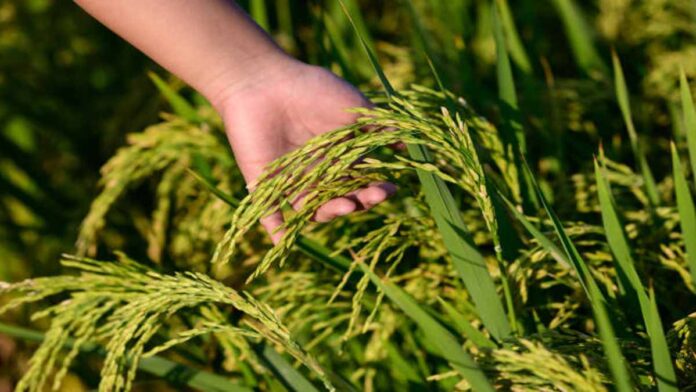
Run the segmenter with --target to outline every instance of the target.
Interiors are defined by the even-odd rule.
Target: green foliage
[[[145,373],[154,374],[180,390],[184,385],[201,390],[579,390],[682,390],[696,385],[696,319],[694,315],[694,221],[692,167],[681,165],[680,150],[693,164],[696,123],[687,76],[695,76],[693,25],[688,0],[606,1],[590,7],[581,2],[554,0],[549,8],[527,1],[480,0],[388,1],[384,6],[363,2],[295,2],[241,1],[282,46],[307,60],[325,65],[361,86],[376,106],[358,109],[358,123],[321,135],[271,164],[253,191],[248,192],[227,144],[222,123],[210,106],[173,78],[149,75],[169,108],[154,125],[116,122],[119,129],[144,129],[125,139],[101,139],[112,158],[102,166],[100,188],[78,230],[74,218],[59,215],[60,195],[87,194],[78,182],[25,164],[36,159],[51,168],[51,153],[42,161],[41,137],[26,136],[39,117],[9,121],[7,103],[0,104],[0,119],[5,125],[0,163],[2,233],[17,233],[12,255],[43,238],[50,238],[80,256],[64,256],[61,266],[33,272],[46,277],[0,284],[0,306],[3,316],[47,331],[42,335],[0,325],[2,334],[42,341],[20,375],[17,390],[44,391],[77,374],[87,387],[106,391],[135,389]],[[319,225],[311,220],[318,207],[333,198],[381,180],[400,186],[394,198],[372,209]],[[284,237],[274,246],[256,222],[276,210],[284,214]],[[63,158],[93,169],[94,159],[71,150]],[[40,234],[42,228],[64,224],[67,232]],[[295,210],[286,203],[302,193],[305,202]],[[65,144],[85,147],[84,140],[65,135]],[[4,67],[0,76],[0,93],[9,87]],[[605,64],[614,65],[613,94]]]

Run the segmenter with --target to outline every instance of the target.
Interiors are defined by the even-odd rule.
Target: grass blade
[[[531,63],[522,43],[509,7],[507,0],[496,0],[500,19],[505,35],[508,50],[512,59],[519,68],[524,74],[532,74],[532,68]]]
[[[608,243],[616,261],[616,266],[619,278],[624,280],[623,285],[625,289],[629,290],[628,295],[635,306],[639,304],[637,296],[640,293],[645,291],[635,267],[628,242],[625,236],[624,229],[616,210],[609,183],[604,173],[604,170],[595,159],[594,164],[599,203],[604,227]]]
[[[628,92],[621,64],[617,54],[612,51],[612,62],[614,71],[615,91],[620,109],[627,129],[632,150],[636,161],[645,183],[645,190],[652,205],[655,206],[659,204],[659,196],[653,174],[647,162],[646,156],[642,150],[638,136],[633,122],[630,105]]]
[[[525,165],[528,170],[538,197],[544,208],[551,219],[557,235],[562,244],[567,257],[575,268],[586,291],[591,304],[604,350],[617,392],[623,392],[634,391],[630,374],[627,367],[627,363],[621,352],[606,306],[606,300],[593,277],[590,273],[589,269],[565,231],[560,220],[547,203],[538,185],[531,174],[531,170]]]
[[[531,183],[522,167],[522,162],[526,154],[526,142],[523,128],[521,122],[515,83],[508,55],[508,50],[498,9],[498,1],[492,3],[492,21],[497,57],[496,64],[497,72],[498,90],[503,120],[502,131],[503,141],[506,145],[506,153],[509,159],[514,160],[517,173],[518,185],[514,191],[522,198],[525,208],[531,208],[538,209],[538,202],[531,189]]]
[[[461,313],[456,310],[453,306],[438,296],[438,300],[447,314],[454,323],[458,330],[463,333],[465,337],[472,341],[477,347],[484,348],[497,348],[496,344],[485,335],[471,325]]]
[[[631,301],[640,307],[644,324],[650,340],[652,360],[659,391],[676,391],[676,377],[666,339],[653,293],[648,297],[635,268],[635,264],[630,252],[630,248],[616,210],[609,183],[602,167],[595,161],[595,172],[599,196],[600,207],[606,234],[610,247],[617,262],[617,274],[626,281],[623,286],[631,289],[629,293]]]
[[[592,31],[588,26],[580,9],[572,0],[552,0],[553,4],[560,16],[562,20],[566,34],[570,42],[571,49],[577,64],[585,74],[592,77],[601,78],[607,74],[607,67],[601,59],[596,49],[592,40]]]
[[[250,0],[250,15],[258,25],[266,31],[269,31],[270,26],[268,16],[265,0]]]
[[[156,376],[171,383],[182,387],[187,386],[194,389],[206,392],[251,392],[252,389],[233,383],[222,376],[191,368],[185,365],[157,356],[147,358],[143,358],[138,365],[139,370]],[[16,338],[30,341],[41,342],[44,338],[44,334],[40,332],[20,327],[0,323],[0,333],[9,336]],[[101,355],[105,354],[103,349],[99,346],[94,344],[85,344],[81,346],[82,353],[93,353]],[[64,348],[70,348],[73,342],[69,340]]]
[[[368,39],[367,31],[363,24],[362,28],[358,23],[362,18],[358,19],[359,12],[353,13],[350,11],[344,0],[339,0],[339,3],[359,39],[360,42],[364,50],[373,69],[377,75],[388,97],[392,97],[395,93],[395,90],[387,78],[381,66],[380,66],[373,47]],[[351,0],[346,0],[349,4],[353,4]],[[354,13],[357,17],[354,19]]]
[[[683,171],[678,153],[675,145],[671,144],[674,175],[675,189],[678,209],[683,238],[685,244],[687,264],[691,273],[692,282],[696,283],[696,211],[691,193]]]
[[[412,297],[395,285],[380,278],[361,262],[361,267],[375,285],[410,318],[420,327],[428,340],[452,366],[456,370],[471,384],[474,391],[494,391],[486,376],[473,359],[462,347],[455,337],[449,331],[422,309]]]
[[[696,184],[696,108],[695,108],[690,88],[683,69],[680,72],[680,87],[682,108],[684,119],[684,126],[687,142],[691,166],[692,175]]]
[[[505,202],[508,208],[527,230],[539,243],[558,263],[566,268],[570,268],[571,267],[570,263],[562,250],[557,247],[551,240],[532,224],[523,213],[522,213],[507,199],[501,195],[501,199]]]
[[[511,329],[508,319],[492,278],[489,273],[484,259],[480,252],[476,249],[463,221],[462,215],[450,191],[442,180],[431,173],[419,170],[417,174],[431,212],[441,234],[445,245],[451,257],[455,268],[464,282],[476,306],[483,323],[494,337],[500,340],[510,335]],[[365,51],[374,70],[378,76],[387,95],[392,98],[395,92],[370,48],[366,43],[344,3],[340,0],[340,4],[359,37]],[[424,146],[408,144],[407,148],[411,158],[419,162],[431,162],[430,154]]]
[[[497,56],[497,74],[499,98],[512,109],[518,110],[518,101],[515,89],[515,84],[509,59],[507,46],[503,30],[502,22],[499,17],[499,13],[496,1],[493,5],[493,12],[492,10],[495,43]],[[515,129],[516,133],[522,131]],[[520,144],[520,149],[524,146]],[[519,135],[517,135],[519,140]]]
[[[267,367],[275,374],[292,390],[300,392],[318,392],[318,389],[309,381],[296,369],[271,346],[267,344],[263,344],[263,347],[259,347],[260,355],[267,363]]]
[[[635,390],[632,383],[630,374],[627,368],[628,364],[622,353],[604,302],[601,298],[601,292],[593,278],[588,283],[592,307],[603,347],[613,379],[616,390],[620,392],[627,392]]]
[[[175,114],[191,122],[200,122],[201,119],[194,107],[175,91],[163,80],[159,76],[153,72],[148,72],[148,75],[164,98],[168,102]]]
[[[499,296],[496,291],[495,285],[488,271],[485,260],[473,243],[454,198],[444,182],[435,176],[419,170],[418,175],[427,201],[454,266],[472,297],[472,299],[483,322],[489,331],[496,339],[501,340],[510,335],[511,328]],[[419,161],[426,161],[430,158],[427,152],[413,146],[408,146],[411,157]]]
[[[673,360],[670,354],[669,348],[658,309],[654,292],[651,288],[649,294],[650,314],[649,323],[647,330],[650,338],[652,357],[659,392],[674,392],[678,391],[677,379],[673,365]]]

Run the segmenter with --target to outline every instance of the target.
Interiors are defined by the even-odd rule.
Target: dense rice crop
[[[249,194],[226,143],[221,121],[208,104],[154,75],[150,75],[171,106],[161,122],[129,137],[127,142],[102,169],[101,189],[82,223],[74,254],[63,257],[66,274],[0,284],[0,314],[31,306],[33,320],[45,320],[45,334],[1,324],[0,332],[40,342],[16,390],[57,389],[80,355],[96,355],[100,364],[99,390],[129,391],[144,374],[154,374],[173,385],[206,391],[291,390],[550,390],[573,391],[687,390],[696,384],[696,211],[693,198],[696,181],[696,112],[688,75],[695,76],[696,18],[689,0],[606,0],[587,10],[570,0],[552,0],[543,11],[536,2],[407,0],[389,4],[398,9],[362,8],[356,1],[319,2],[300,7],[287,2],[250,1],[251,14],[291,50],[323,64],[362,86],[376,107],[358,110],[362,118],[355,124],[321,136],[275,162]],[[394,182],[400,189],[389,203],[321,225],[310,220],[318,207],[328,200],[380,180]],[[152,188],[149,214],[133,214],[134,237],[108,219],[128,193]],[[286,215],[282,240],[273,246],[257,221],[277,209]],[[545,36],[544,23],[566,32],[564,36]],[[294,211],[286,202],[306,194],[303,205]],[[299,10],[306,12],[310,21],[291,18]],[[129,256],[117,249],[136,249]]]

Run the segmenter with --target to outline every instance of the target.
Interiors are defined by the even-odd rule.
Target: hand
[[[288,59],[257,73],[259,75],[227,89],[223,89],[214,103],[223,118],[230,143],[241,171],[248,184],[253,184],[268,164],[277,158],[301,146],[313,137],[352,123],[357,119],[357,115],[346,110],[352,108],[370,106],[370,102],[354,87],[323,68],[305,64]],[[380,183],[329,201],[317,210],[314,220],[324,222],[354,211],[368,209],[389,197],[395,190],[394,184]],[[283,221],[280,212],[263,219],[262,223],[275,243],[282,237],[282,232],[273,232]]]

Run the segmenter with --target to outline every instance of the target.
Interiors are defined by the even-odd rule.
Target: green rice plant
[[[507,0],[496,0],[495,2],[500,20],[505,36],[506,47],[510,54],[510,56],[515,63],[524,74],[532,74],[532,66],[521,40],[511,12]]]
[[[692,281],[696,281],[696,211],[689,187],[685,177],[676,147],[672,143],[672,158],[677,204],[684,243],[686,250],[686,257],[691,275]]]
[[[438,347],[440,354],[448,360],[453,368],[457,370],[469,383],[473,389],[483,391],[490,391],[494,390],[485,376],[468,353],[461,348],[455,337],[450,334],[446,329],[419,307],[414,300],[396,286],[388,282],[383,281],[362,263],[361,267],[373,283],[377,286],[411,318],[417,323],[432,343]]]
[[[168,359],[152,355],[138,362],[138,369],[168,381],[175,385],[185,385],[203,391],[219,392],[223,391],[240,392],[248,392],[252,389],[233,383],[221,376],[207,372],[193,369],[179,363],[173,362]],[[7,325],[0,323],[0,332],[8,336],[16,337],[29,341],[42,342],[46,337],[43,333],[25,328]],[[92,353],[96,351],[103,355],[103,349],[88,342],[81,345],[80,350],[85,353]],[[189,374],[186,380],[179,380],[175,377],[169,376],[177,372]],[[73,346],[74,340],[68,338],[65,342],[65,348],[68,349]]]
[[[247,191],[228,147],[222,123],[206,101],[164,78],[150,75],[171,112],[141,133],[132,134],[103,168],[101,188],[82,224],[76,250],[105,260],[109,251],[125,250],[114,263],[67,255],[62,270],[16,283],[0,283],[0,305],[6,318],[47,330],[42,336],[0,325],[0,333],[41,341],[20,382],[18,390],[58,389],[62,378],[78,375],[89,389],[126,390],[137,385],[140,373],[153,374],[177,388],[215,390],[437,390],[604,391],[689,389],[694,383],[696,320],[693,313],[693,196],[675,144],[671,152],[673,173],[665,173],[667,141],[662,134],[678,116],[664,111],[666,94],[650,94],[651,77],[666,43],[681,47],[692,23],[669,17],[678,27],[659,22],[684,6],[682,0],[667,8],[663,0],[621,3],[594,6],[558,0],[548,9],[530,3],[482,0],[347,2],[347,19],[339,2],[278,2],[243,2],[286,49],[282,35],[292,35],[292,53],[328,66],[361,86],[375,106],[358,109],[356,123],[319,136],[271,164],[252,193]],[[397,194],[380,205],[323,224],[311,218],[325,201],[382,180],[398,184]],[[620,48],[628,80],[615,56],[615,98],[602,72],[591,25],[603,24],[601,39]],[[559,10],[583,76],[560,70],[566,58],[559,36],[544,22],[556,18]],[[274,246],[256,222],[273,211],[284,213],[283,238]],[[611,109],[618,99],[636,168],[621,163],[625,130]],[[682,77],[685,131],[691,130],[687,81]],[[538,80],[522,42],[540,61],[545,81]],[[618,16],[634,21],[651,14],[642,36]],[[0,225],[7,216],[12,197],[1,195]],[[591,159],[601,140],[614,157]],[[650,169],[639,147],[651,143]],[[286,201],[304,194],[304,205],[292,207]],[[654,132],[637,136],[633,121]],[[514,76],[520,74],[526,88],[516,90]],[[678,208],[664,203],[674,191]],[[631,113],[628,90],[634,105],[644,110]],[[94,366],[101,366],[101,377],[92,377]],[[652,169],[661,182],[649,184]],[[0,226],[0,237],[15,231]],[[482,115],[500,119],[496,127]],[[382,83],[384,92],[370,91]]]
[[[503,307],[496,293],[494,284],[487,271],[483,258],[473,245],[455,202],[444,181],[426,170],[418,170],[418,175],[424,190],[425,195],[446,246],[460,275],[469,288],[481,315],[491,332],[496,338],[501,339],[510,334],[511,329]],[[354,27],[362,43],[363,47],[389,98],[394,98],[394,91],[381,68],[372,50],[365,40],[363,35],[353,20],[350,12],[341,1],[345,12]],[[424,146],[417,144],[410,145],[406,143],[411,158],[427,166],[431,160],[430,154]]]
[[[270,27],[269,23],[267,10],[266,5],[266,0],[250,0],[250,14],[256,23],[264,29],[268,31]]]
[[[685,131],[691,165],[692,173],[696,178],[696,108],[694,105],[690,89],[685,75],[682,68],[680,75],[680,85],[682,109],[684,120],[683,122]]]
[[[540,201],[553,223],[554,228],[568,258],[574,266],[583,285],[592,306],[595,319],[598,325],[599,332],[616,388],[620,391],[629,391],[633,389],[633,383],[627,368],[625,359],[618,344],[612,323],[606,308],[606,300],[589,270],[586,264],[569,238],[558,218],[548,205],[539,187],[535,184],[535,189]]]
[[[644,179],[646,191],[651,203],[654,205],[659,205],[659,197],[653,174],[647,162],[647,159],[641,147],[639,138],[634,125],[630,106],[629,95],[620,61],[618,55],[612,51],[612,59],[614,71],[614,76],[616,96],[619,104],[628,133],[631,146],[636,163]]]
[[[604,63],[596,49],[592,39],[592,31],[587,24],[581,10],[573,0],[552,0],[552,4],[556,9],[560,16],[576,62],[581,70],[587,75],[596,78],[602,78],[607,75],[608,69]]]
[[[30,366],[16,390],[42,390],[50,373],[45,369],[52,369],[60,352],[70,338],[74,339],[72,346],[60,365],[54,380],[55,389],[83,344],[94,341],[105,342],[106,355],[101,373],[100,390],[130,390],[140,360],[198,335],[214,333],[227,340],[236,336],[263,336],[272,342],[283,345],[291,354],[311,368],[324,379],[327,388],[333,389],[320,366],[291,340],[287,330],[267,307],[248,295],[244,296],[202,274],[189,273],[166,276],[153,271],[121,254],[117,263],[108,263],[71,257],[65,257],[62,264],[82,272],[79,277],[66,276],[34,279],[4,286],[1,292],[20,295],[0,308],[0,314],[23,304],[39,301],[61,293],[71,293],[71,300],[62,302],[33,315],[35,319],[51,317],[51,326],[42,345],[33,358]],[[198,308],[202,329],[192,329],[181,333],[171,341],[146,351],[146,344],[160,331],[167,320],[185,308]],[[205,309],[221,305],[233,307],[251,318],[246,329],[231,326],[216,316],[217,312]]]
[[[676,391],[677,381],[658,309],[655,303],[654,293],[647,294],[635,267],[635,263],[631,255],[630,247],[626,239],[622,224],[617,213],[610,186],[603,169],[597,161],[595,161],[595,171],[601,211],[608,242],[617,262],[617,272],[619,279],[623,280],[622,285],[633,306],[638,305],[641,311],[643,320],[650,342],[656,382],[660,391]]]

